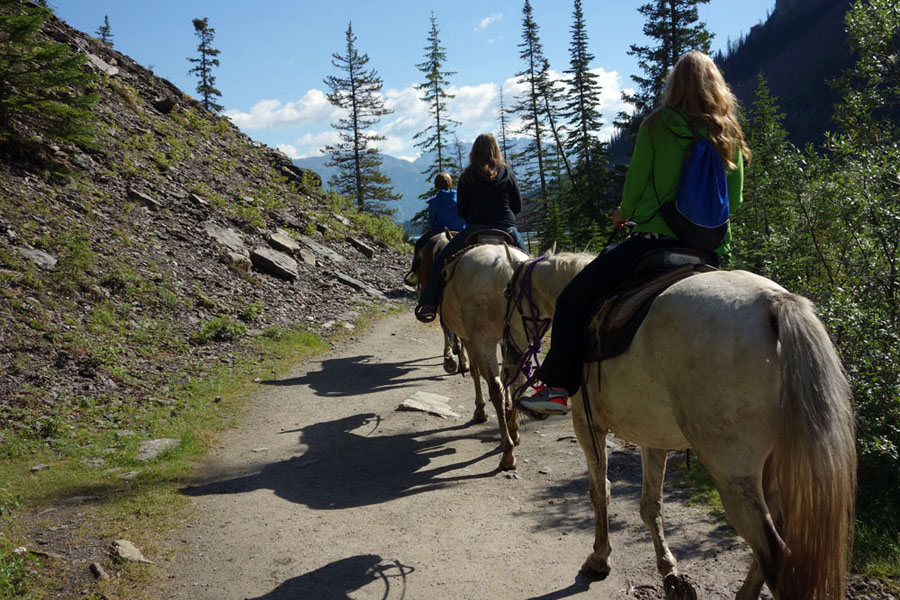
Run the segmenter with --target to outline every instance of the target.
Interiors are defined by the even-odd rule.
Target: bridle
[[[522,394],[534,381],[536,371],[541,365],[539,356],[542,350],[542,340],[552,322],[552,318],[540,318],[539,311],[534,299],[532,287],[532,276],[535,266],[547,257],[541,256],[518,265],[504,292],[507,301],[503,337],[503,349],[504,357],[509,358],[517,363],[516,371],[505,381],[504,386],[508,388],[521,374],[526,376],[527,382],[513,391],[513,404]],[[515,309],[519,312],[528,345],[524,350],[518,347],[512,335],[510,324]]]

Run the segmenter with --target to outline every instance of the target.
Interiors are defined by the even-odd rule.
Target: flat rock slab
[[[58,261],[55,257],[47,253],[37,249],[20,247],[16,247],[16,251],[21,255],[33,263],[39,268],[46,271],[51,271],[56,268]]]
[[[370,246],[360,240],[356,238],[351,236],[347,236],[346,238],[348,242],[351,245],[361,253],[368,258],[373,258],[375,254],[375,250]]]
[[[423,412],[444,418],[457,418],[460,416],[449,408],[449,402],[450,398],[428,392],[418,391],[412,396],[403,401],[397,408],[398,411],[418,411]]]
[[[355,289],[366,293],[374,297],[381,299],[386,299],[384,295],[378,290],[367,284],[340,272],[335,271],[334,274],[335,278],[341,282]]]
[[[319,243],[304,235],[299,236],[299,241],[308,248],[315,253],[331,260],[336,263],[342,263],[346,260],[344,256]]]
[[[179,439],[162,438],[141,443],[138,448],[137,459],[141,461],[147,461],[157,457],[159,454],[168,449],[178,447],[181,443]]]
[[[298,266],[296,261],[285,253],[261,246],[259,246],[252,251],[250,257],[253,264],[257,269],[261,271],[282,279],[293,280],[298,277]]]
[[[232,229],[218,226],[211,222],[205,222],[203,225],[204,230],[207,234],[229,250],[233,252],[247,256],[248,252],[244,245],[243,237]]]
[[[268,239],[271,246],[276,250],[289,254],[293,254],[300,250],[300,246],[287,231],[279,228],[276,232],[269,234]]]

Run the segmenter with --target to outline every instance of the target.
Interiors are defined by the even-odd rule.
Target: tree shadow
[[[374,414],[361,414],[327,422],[317,423],[285,434],[300,432],[299,441],[309,449],[304,454],[266,465],[260,471],[248,474],[222,473],[213,474],[211,481],[183,488],[181,492],[190,496],[243,493],[261,489],[270,489],[281,498],[319,510],[342,509],[376,504],[436,489],[454,482],[490,477],[499,473],[496,466],[473,473],[451,475],[499,453],[496,431],[488,426],[478,431],[453,434],[474,426],[468,423],[417,433],[393,435],[376,435],[380,419]],[[457,452],[448,444],[461,439],[477,439],[492,448],[474,458],[428,469],[432,459]],[[356,430],[364,427],[368,429],[360,434]]]
[[[277,386],[307,386],[319,396],[332,398],[348,396],[358,396],[396,389],[415,386],[418,381],[438,379],[440,376],[429,375],[416,377],[407,376],[412,372],[425,367],[441,366],[443,356],[427,357],[400,362],[371,362],[376,358],[371,355],[357,356],[323,360],[321,370],[308,372],[302,376],[276,380],[267,380],[260,382],[264,385]],[[427,361],[435,361],[434,363],[420,364]]]
[[[268,593],[248,600],[306,600],[314,598],[322,600],[347,600],[351,598],[350,593],[381,580],[385,588],[383,598],[404,598],[406,590],[406,576],[416,570],[412,567],[404,565],[397,560],[387,561],[376,555],[359,555],[333,562],[303,575],[287,580]]]

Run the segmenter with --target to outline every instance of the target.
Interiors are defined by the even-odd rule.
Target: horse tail
[[[771,311],[781,347],[781,373],[780,412],[775,449],[772,459],[782,513],[779,527],[786,549],[778,577],[776,597],[782,599],[835,599],[844,597],[852,543],[856,478],[855,419],[850,403],[851,391],[838,356],[823,325],[816,315],[812,302],[803,297],[785,292],[774,297],[771,303]]]

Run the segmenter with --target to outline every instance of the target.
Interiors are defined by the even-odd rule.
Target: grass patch
[[[42,566],[32,555],[12,553],[27,532],[5,517],[13,508],[33,514],[70,496],[91,496],[97,499],[83,507],[86,517],[76,536],[106,539],[127,536],[151,558],[163,550],[166,532],[190,517],[191,503],[178,491],[186,477],[209,448],[217,432],[240,422],[246,401],[256,393],[254,378],[280,376],[301,360],[328,350],[329,341],[301,328],[270,327],[263,335],[243,343],[238,356],[226,364],[207,365],[192,375],[172,375],[172,384],[164,398],[131,403],[118,402],[104,403],[92,398],[73,399],[59,410],[60,417],[42,421],[33,428],[2,431],[5,459],[0,465],[0,478],[6,489],[0,491],[0,599],[49,595],[59,583],[59,572],[50,564]],[[137,598],[133,586],[158,575],[140,565],[119,570],[115,579],[97,589],[114,597]],[[136,450],[141,441],[163,437],[179,439],[181,445],[144,464],[136,459]],[[31,473],[31,467],[42,462],[51,468]],[[139,473],[133,479],[123,480],[120,475],[133,471]]]

